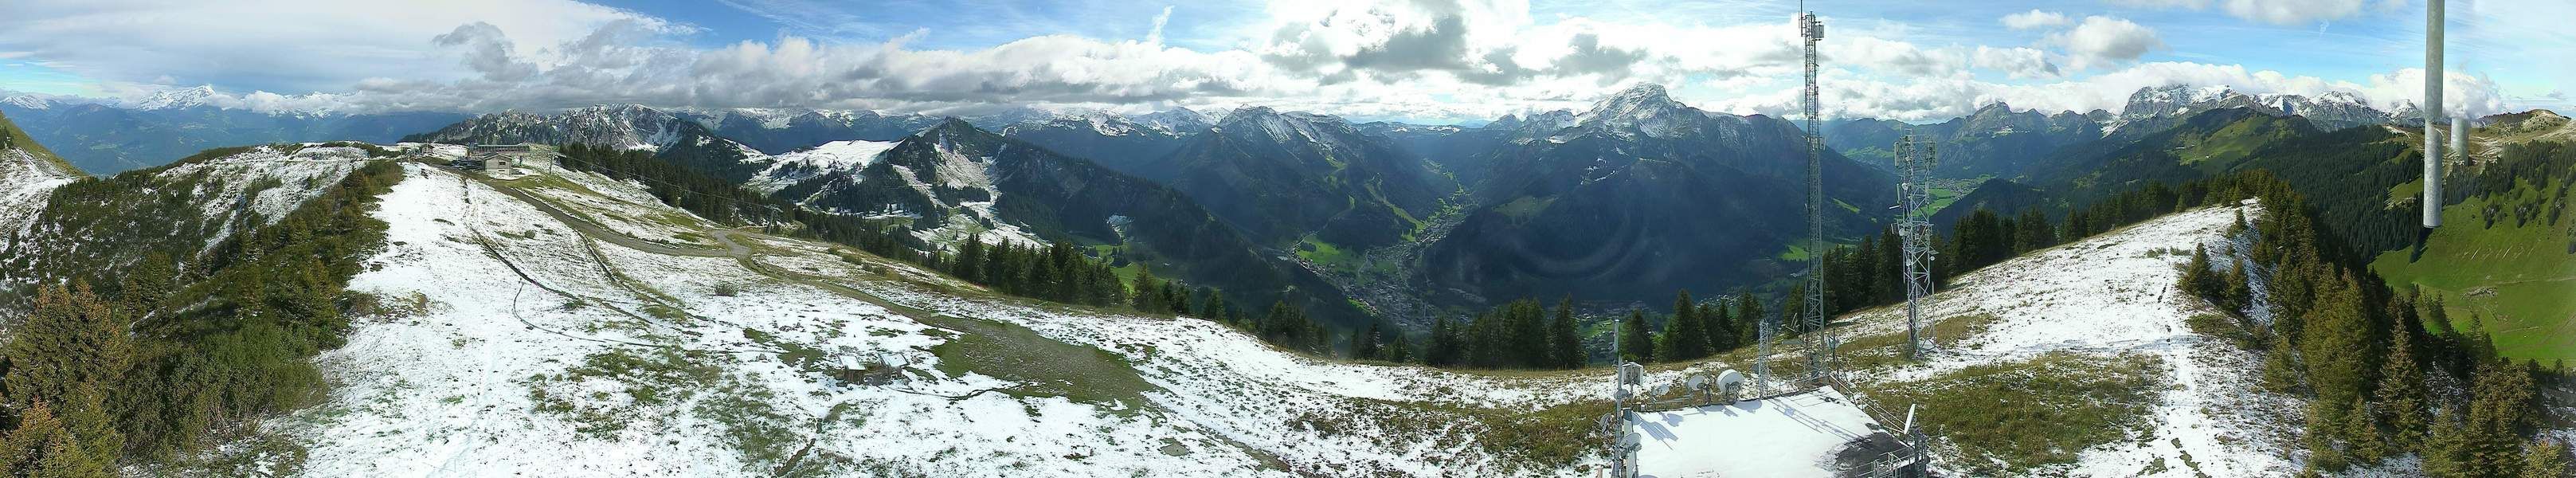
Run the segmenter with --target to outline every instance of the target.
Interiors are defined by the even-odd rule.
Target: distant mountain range
[[[1480,157],[1460,159],[1459,168],[1482,168],[1463,220],[1424,250],[1420,263],[1437,303],[1466,304],[1569,294],[1589,300],[1652,302],[1683,288],[1705,292],[1732,290],[1788,276],[1795,270],[1778,261],[1804,233],[1806,147],[1800,130],[1781,118],[1704,112],[1672,100],[1660,86],[1645,85],[1614,94],[1576,115],[1547,115],[1548,120],[1496,122],[1481,135],[1505,141]],[[1890,177],[1828,150],[1824,157],[1829,234],[1843,239],[1874,231],[1896,191]]]
[[[92,174],[104,175],[162,165],[208,148],[268,143],[349,140],[388,143],[409,134],[432,129],[472,117],[462,113],[434,112],[403,112],[360,114],[309,111],[265,112],[219,106],[210,101],[217,96],[211,86],[164,91],[134,102],[107,102],[29,95],[0,97],[0,114],[7,114],[31,137],[55,150],[64,160]]]
[[[1825,137],[1829,146],[1876,167],[1892,169],[1892,145],[1899,136],[1910,134],[1937,140],[1940,163],[1934,174],[1943,178],[2016,177],[2059,155],[2060,149],[2105,139],[2124,143],[2165,131],[2202,112],[2227,109],[2242,109],[2274,117],[2301,116],[2318,128],[2328,131],[2354,127],[2392,124],[2412,114],[2410,105],[2395,113],[2378,110],[2361,97],[2347,92],[2332,92],[2313,97],[2287,94],[2247,95],[2225,87],[2177,86],[2143,88],[2132,94],[2120,114],[2106,111],[2045,113],[2034,110],[2016,111],[2004,103],[1989,104],[1968,115],[1939,123],[1915,124],[1876,119],[1841,120],[1829,123]]]
[[[1426,320],[1433,311],[1532,297],[1572,296],[1600,303],[1655,303],[1681,287],[1705,293],[1768,286],[1795,274],[1803,235],[1805,150],[1798,126],[1781,118],[1708,112],[1675,101],[1658,85],[1615,91],[1587,108],[1507,116],[1479,126],[1355,123],[1333,116],[1246,106],[1217,116],[1185,108],[1134,114],[1020,107],[957,118],[857,110],[795,109],[668,110],[634,105],[604,105],[549,112],[377,114],[260,113],[217,106],[211,89],[176,90],[135,102],[84,103],[30,96],[0,98],[0,109],[46,144],[73,145],[94,156],[63,155],[82,169],[100,173],[146,166],[213,145],[348,138],[453,143],[577,143],[636,150],[814,208],[895,223],[937,248],[965,241],[1065,241],[1098,246],[1196,283],[1260,297],[1288,297],[1331,315],[1400,314],[1405,321]],[[2314,136],[2324,131],[2390,123],[2401,116],[2375,109],[2356,95],[2248,95],[2221,87],[2141,88],[2121,111],[2047,113],[1994,104],[1941,123],[1915,124],[1873,119],[1836,120],[1826,125],[1827,231],[1838,241],[1875,233],[1895,198],[1887,151],[1898,135],[1913,134],[1940,140],[1942,178],[1973,187],[1947,212],[2065,206],[2084,190],[2112,191],[2149,181],[2176,181],[2239,169],[2251,151],[2239,144]]]

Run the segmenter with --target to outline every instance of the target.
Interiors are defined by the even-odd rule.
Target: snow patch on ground
[[[1454,410],[1473,408],[1511,414],[1601,400],[1609,381],[1589,373],[1481,375],[1408,367],[1351,364],[1285,352],[1221,324],[1193,318],[1141,317],[991,297],[917,268],[809,241],[730,233],[757,258],[667,256],[590,239],[514,198],[440,168],[407,164],[406,175],[375,214],[392,225],[388,246],[350,286],[395,304],[421,304],[416,312],[360,319],[348,345],[318,358],[336,387],[328,403],[270,423],[313,449],[307,472],[316,476],[731,476],[767,474],[793,456],[831,476],[1027,476],[1560,475],[1585,473],[1575,468],[1533,467],[1480,445],[1482,427],[1461,423]],[[842,293],[748,269],[755,264],[766,270],[790,270],[944,316],[1017,325],[1048,339],[1103,350],[1152,386],[1139,403],[1000,393],[1024,385],[980,370],[945,371],[931,349],[960,335]],[[786,356],[800,349],[834,357],[883,354],[908,364],[894,385],[848,384]],[[598,183],[601,195],[626,194],[634,185]],[[1653,380],[1676,380],[1684,370],[1655,372]]]
[[[2216,207],[2183,212],[2006,261],[1963,276],[1933,297],[1925,315],[1930,321],[1985,314],[1997,318],[1986,332],[1969,337],[1937,337],[1939,351],[1925,362],[1855,377],[1854,382],[1903,382],[1934,377],[1974,365],[2021,361],[2057,351],[2104,355],[2143,353],[2161,358],[2174,382],[2151,413],[2153,433],[2130,443],[2113,443],[2084,450],[2073,468],[2048,472],[2075,476],[2192,476],[2195,472],[2218,476],[2284,476],[2297,472],[2299,464],[2278,452],[2295,446],[2281,431],[2298,427],[2298,400],[2258,389],[2261,357],[2223,341],[2193,333],[2184,321],[2195,314],[2219,314],[2204,301],[2178,291],[2179,266],[2188,261],[2195,245],[2207,246],[2213,255],[2244,253],[2243,239],[2227,237],[2240,209],[2250,218],[2262,212],[2257,205],[2240,207]],[[1851,336],[1904,333],[1902,307],[1888,307],[1857,314]],[[2151,463],[2168,460],[2175,465],[2150,474]],[[2198,469],[2178,466],[2187,454]]]
[[[664,256],[593,241],[549,221],[532,206],[441,169],[412,165],[375,215],[391,224],[388,246],[350,288],[422,307],[415,313],[362,319],[346,345],[318,358],[336,386],[331,401],[270,424],[312,448],[307,473],[316,476],[731,476],[763,474],[791,459],[838,476],[1131,476],[1150,473],[1195,476],[1277,475],[1221,439],[1169,414],[1131,413],[1061,398],[991,393],[1010,383],[977,373],[949,376],[927,350],[951,335],[863,301],[754,273],[732,259]],[[792,349],[891,354],[911,365],[898,385],[866,386],[844,383],[781,359]],[[602,372],[604,358],[638,358],[646,364],[624,372]],[[654,380],[656,366],[681,374],[678,380]],[[677,363],[654,365],[663,356],[685,358]]]

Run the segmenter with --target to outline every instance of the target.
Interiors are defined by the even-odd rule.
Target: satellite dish
[[[1658,384],[1652,388],[1651,396],[1660,396],[1668,394],[1670,390],[1670,384]]]
[[[1705,375],[1696,374],[1689,376],[1686,380],[1686,388],[1692,390],[1704,390],[1708,383],[1708,379]]]
[[[1626,388],[1619,388],[1614,391],[1612,395],[1615,401],[1626,401],[1631,397],[1631,393]]]

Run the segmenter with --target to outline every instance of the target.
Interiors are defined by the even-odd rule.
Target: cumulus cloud
[[[2007,15],[1999,19],[2001,23],[2011,29],[2022,30],[2058,27],[2070,24],[2070,19],[2061,13],[2034,9],[2026,12]]]
[[[2154,30],[2127,20],[2104,16],[2089,16],[2070,30],[2050,35],[2048,41],[2065,49],[2073,65],[2079,68],[2093,68],[2119,65],[2138,59],[2149,51],[2164,48],[2165,44]]]
[[[465,64],[491,81],[516,81],[534,75],[536,70],[535,65],[513,59],[512,42],[498,28],[488,23],[478,21],[460,26],[450,32],[432,38],[433,43],[443,46],[462,47],[466,50]]]
[[[2063,75],[2058,66],[2048,59],[2046,52],[2037,49],[2021,47],[2005,48],[1997,48],[1980,45],[1974,51],[1971,64],[1977,68],[2004,72],[2012,79],[2053,78]]]

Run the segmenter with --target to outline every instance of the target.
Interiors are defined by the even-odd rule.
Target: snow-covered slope
[[[834,171],[855,171],[866,167],[882,153],[899,143],[891,141],[851,141],[836,141],[813,147],[773,156],[770,165],[751,180],[746,186],[765,193],[773,193],[790,185]]]
[[[5,119],[0,119],[0,143],[9,143],[4,147],[0,147],[0,251],[16,250],[16,242],[28,236],[26,229],[32,225],[53,190],[85,176],[39,147],[14,144],[9,125]]]
[[[2059,476],[2289,476],[2301,466],[2277,452],[2298,446],[2299,400],[2257,388],[2260,357],[2221,339],[2197,334],[2185,321],[2194,315],[2219,313],[2201,300],[2178,291],[2179,265],[2189,260],[2194,245],[2207,246],[2213,255],[2245,253],[2251,236],[2228,237],[2240,210],[2250,217],[2261,214],[2261,208],[2250,204],[2182,212],[1992,265],[1958,278],[1952,288],[1935,294],[1924,316],[1941,321],[1992,315],[1993,323],[1966,337],[1937,337],[1939,351],[1922,363],[1865,371],[1853,380],[1863,383],[1891,383],[1935,379],[1971,366],[2009,363],[2057,353],[2109,356],[2140,354],[2157,358],[2171,386],[2162,389],[2146,419],[2151,433],[2084,449],[2075,465],[2043,468],[2035,474]],[[1902,308],[1870,310],[1854,317],[1853,335],[1903,334]],[[2151,466],[2157,463],[2181,464],[2188,460],[2193,466]]]
[[[319,358],[336,386],[330,402],[269,424],[311,449],[307,476],[1270,476],[1585,475],[1589,457],[1531,460],[1512,450],[1500,416],[1568,406],[1601,394],[1605,382],[1580,374],[1496,378],[1412,368],[1344,364],[1285,353],[1215,322],[1070,310],[984,295],[968,285],[826,244],[705,228],[712,248],[645,241],[567,218],[607,216],[611,211],[565,197],[577,188],[547,185],[539,195],[512,194],[544,177],[489,183],[415,163],[374,214],[390,224],[388,246],[350,288],[383,297],[398,312],[360,319],[347,345]],[[893,383],[867,386],[837,375],[844,357],[886,357],[901,370]],[[606,197],[640,193],[632,185],[550,171]],[[1562,425],[1581,430],[1596,410]]]
[[[113,186],[85,190],[83,194],[49,195],[52,189],[70,183],[56,171],[31,173],[0,163],[0,187],[15,189],[0,198],[6,213],[0,221],[0,256],[27,259],[9,264],[20,272],[91,270],[126,267],[105,253],[149,245],[186,262],[213,249],[237,233],[277,221],[371,159],[367,151],[355,147],[308,143],[257,146],[144,172],[130,172],[116,178]],[[11,270],[0,268],[0,279],[8,278]],[[92,215],[112,216],[106,221]]]

